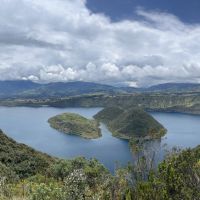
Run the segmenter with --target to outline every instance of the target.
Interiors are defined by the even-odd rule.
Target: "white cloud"
[[[181,82],[200,82],[200,25],[193,25],[185,24],[172,15],[164,13],[146,12],[140,9],[137,14],[141,16],[141,20],[130,20],[118,22],[112,22],[107,16],[92,13],[86,8],[85,1],[81,0],[10,0],[2,0],[0,10],[0,79],[27,79],[37,81],[67,81],[78,80],[91,81],[114,84],[119,83],[129,83],[137,86],[176,81]]]
[[[71,68],[70,67],[65,69],[63,66],[59,65],[55,65],[51,66],[45,66],[41,69],[40,70],[39,76],[41,80],[49,82],[47,81],[67,81],[76,80],[78,74],[77,71],[76,71]]]

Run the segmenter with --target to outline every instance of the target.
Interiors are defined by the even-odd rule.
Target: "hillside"
[[[40,87],[40,84],[35,83],[30,81],[25,81],[22,80],[18,81],[0,81],[0,98],[13,97],[17,95],[21,94],[26,91],[32,90],[37,88]]]
[[[97,195],[98,198],[104,200],[104,197],[110,193],[109,189],[107,190],[112,180],[111,175],[106,168],[95,159],[86,160],[85,158],[80,157],[69,160],[63,160],[51,157],[45,154],[39,152],[25,145],[19,143],[8,137],[0,130],[0,199],[5,200],[17,199],[24,200],[57,200],[76,199],[84,199],[84,196],[88,196],[95,200]]]
[[[0,173],[5,172],[10,176],[15,174],[21,178],[29,177],[38,173],[43,173],[45,172],[47,167],[55,161],[53,158],[45,154],[39,152],[23,144],[20,144],[8,137],[0,130]]]
[[[102,84],[87,82],[75,81],[77,82],[56,82],[44,84],[35,83],[30,81],[22,81],[18,80],[20,81],[0,81],[0,98],[38,98],[57,97],[74,96],[86,94],[93,94],[97,93],[110,94],[117,93],[126,92],[125,90],[113,86]]]
[[[64,113],[59,115],[58,115],[51,118],[48,121],[51,127],[61,132],[68,134],[72,134],[80,136],[87,139],[95,139],[101,137],[101,133],[97,123],[95,120],[91,120],[81,116],[77,114],[71,113]]]
[[[145,88],[123,87],[117,86],[117,87],[109,85],[96,83],[79,81],[69,82],[63,82],[41,83],[37,83],[29,81],[21,80],[16,80],[14,81],[0,81],[0,98],[16,98],[25,99],[34,98],[39,99],[52,98],[56,98],[76,96],[84,95],[101,94],[113,95],[124,94],[150,93],[180,93],[184,92],[188,93],[193,92],[200,92],[200,84],[186,83],[168,83],[156,85]]]
[[[150,111],[179,112],[193,114],[200,114],[200,101],[199,84],[187,83],[169,83],[153,86],[149,88],[142,88],[116,87],[94,83],[82,82],[72,82],[58,83],[40,84],[29,81],[0,81],[0,105],[3,106],[45,106],[44,105],[56,107],[112,107],[113,105],[127,108],[132,107],[138,107]]]
[[[104,123],[108,124],[114,119],[124,112],[123,108],[119,107],[106,107],[106,108],[97,113],[94,117],[96,119]]]
[[[184,92],[199,92],[200,90],[200,84],[198,83],[163,83],[165,84],[160,84],[149,87],[145,89],[144,90],[144,91],[153,92],[173,92],[177,93]]]
[[[114,136],[127,139],[135,138],[158,138],[162,137],[165,133],[166,131],[162,125],[158,122],[150,115],[144,111],[140,109],[128,109],[123,111],[121,108],[115,107],[110,107],[104,109],[95,115],[94,118],[105,123],[111,131],[112,132]]]

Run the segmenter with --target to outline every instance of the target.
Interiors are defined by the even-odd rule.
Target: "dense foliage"
[[[0,130],[0,169],[2,169],[0,172],[1,175],[2,171],[8,171],[5,173],[15,174],[21,178],[25,178],[34,175],[38,173],[45,173],[47,168],[50,164],[54,162],[54,159],[47,155],[42,153],[38,152],[31,148],[26,146],[27,145],[20,144],[8,137]]]
[[[106,108],[97,113],[94,117],[96,119],[106,124],[110,124],[108,123],[110,122],[114,119],[118,117],[118,116],[124,112],[124,109],[120,107],[106,107]]]
[[[97,120],[102,121],[106,124],[113,134],[113,135],[124,138],[129,139],[133,137],[140,137],[159,138],[165,134],[165,130],[163,126],[158,122],[150,115],[144,111],[140,109],[126,109],[124,110],[120,108],[116,107],[108,107],[99,112],[95,117]]]
[[[54,128],[59,131],[68,134],[75,134],[88,139],[92,139],[100,137],[101,135],[100,128],[99,130],[98,124],[95,120],[91,120],[84,117],[80,115],[72,113],[65,113],[58,115],[51,118],[48,121],[50,124],[52,128]]]
[[[200,199],[200,147],[193,149],[194,150],[189,149],[177,154],[172,155],[169,157],[159,165],[157,173],[150,173],[147,181],[139,181],[133,191],[133,199],[139,199],[144,200],[148,199],[163,200],[176,200],[180,199],[185,200],[196,200]]]

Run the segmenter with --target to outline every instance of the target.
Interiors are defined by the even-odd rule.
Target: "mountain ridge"
[[[200,84],[196,83],[167,83],[155,85],[145,88],[126,87],[114,86],[110,85],[91,82],[78,81],[64,82],[39,83],[34,82],[25,80],[9,80],[5,81],[0,81],[0,98],[51,98],[58,97],[75,96],[79,95],[100,94],[107,94],[140,93],[158,92],[162,93],[163,92],[167,93],[172,92],[176,93],[185,92],[200,92]]]

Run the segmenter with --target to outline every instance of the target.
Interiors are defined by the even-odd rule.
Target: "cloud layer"
[[[174,16],[166,13],[146,12],[143,10],[137,10],[140,20],[113,22],[107,17],[101,14],[94,14],[87,9],[85,0],[2,0],[0,10],[0,79],[4,80],[21,79],[50,82],[53,81],[68,81],[79,80],[113,84],[128,84],[134,86],[144,86],[166,82],[200,82],[200,25],[195,25],[185,24]]]

